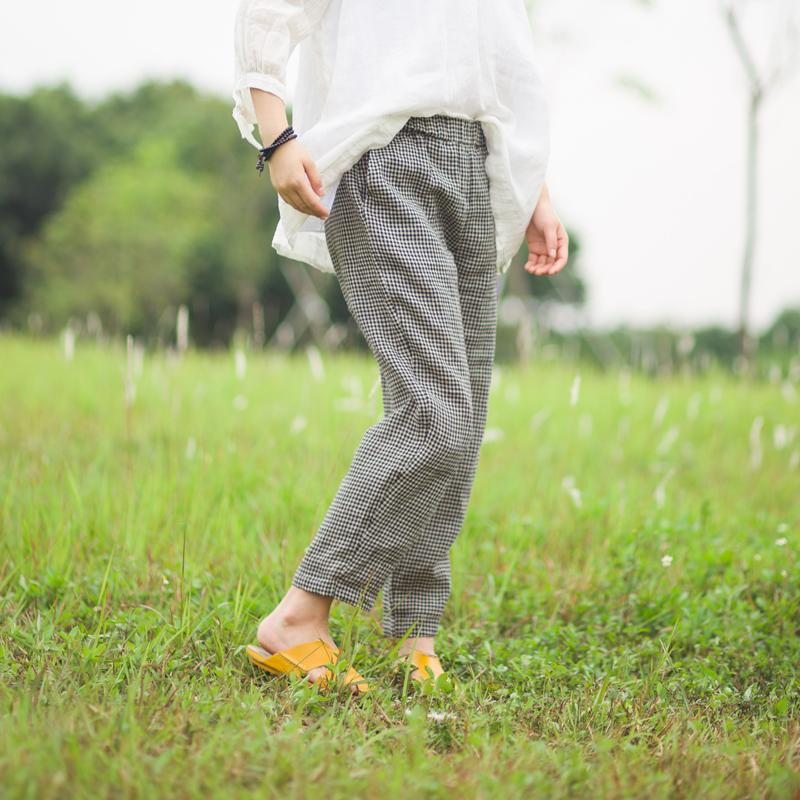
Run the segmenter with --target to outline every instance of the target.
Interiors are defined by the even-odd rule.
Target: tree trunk
[[[762,97],[761,91],[757,89],[751,95],[748,116],[746,194],[745,237],[741,272],[738,333],[740,350],[745,366],[749,365],[754,354],[755,344],[749,329],[749,315],[751,296],[752,277],[757,228],[758,193],[757,189],[759,144],[759,115]]]

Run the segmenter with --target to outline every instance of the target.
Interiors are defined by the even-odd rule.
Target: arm
[[[311,32],[324,12],[329,0],[240,0],[236,16],[234,33],[235,61],[234,117],[244,138],[258,149],[271,142],[288,124],[285,106],[286,94],[286,65],[294,47]],[[284,201],[301,212],[324,218],[328,212],[318,198],[324,193],[316,166],[303,144],[296,138],[280,146],[267,163],[272,184]],[[257,123],[262,143],[255,139],[251,130]]]

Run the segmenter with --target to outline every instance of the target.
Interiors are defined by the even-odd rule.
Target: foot
[[[435,652],[434,637],[409,637],[403,641],[399,648],[398,653],[403,656],[408,656],[415,650],[420,651],[430,656],[434,656]]]
[[[398,650],[399,654],[415,667],[410,676],[413,680],[423,681],[431,678],[431,671],[435,680],[443,671],[441,664],[435,652],[434,637],[417,637],[407,639],[402,643]]]
[[[329,633],[328,620],[332,599],[310,593],[292,586],[276,608],[260,622],[257,632],[257,639],[262,648],[271,654],[310,640],[321,639],[328,645],[337,647]],[[308,671],[307,678],[312,684],[326,677],[326,667],[318,667]]]
[[[304,642],[320,639],[328,645],[338,649],[329,632],[328,619],[333,598],[315,594],[292,586],[278,605],[258,626],[257,637],[260,645],[267,653],[272,654]],[[307,670],[306,679],[312,683],[317,683],[328,678],[327,667],[321,666]],[[354,695],[367,690],[365,683],[356,679],[357,672],[352,678],[350,688]],[[350,667],[347,676],[356,670]]]

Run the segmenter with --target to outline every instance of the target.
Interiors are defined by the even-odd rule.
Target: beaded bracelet
[[[290,125],[282,131],[269,146],[263,148],[259,152],[256,168],[259,173],[263,173],[265,163],[272,155],[275,150],[282,144],[298,136]]]

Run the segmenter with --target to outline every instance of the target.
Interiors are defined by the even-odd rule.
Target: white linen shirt
[[[243,137],[257,149],[262,147],[252,133],[257,120],[249,89],[255,87],[275,94],[287,103],[286,68],[291,51],[298,45],[298,77],[292,105],[292,126],[318,167],[325,192],[320,201],[330,210],[341,175],[367,150],[387,144],[411,116],[427,116],[439,113],[481,121],[487,145],[486,169],[496,230],[497,274],[505,272],[521,244],[544,183],[549,151],[548,101],[535,63],[531,28],[523,0],[240,0],[234,26],[235,64],[233,116]],[[278,253],[327,272],[333,271],[322,219],[298,211],[278,197],[279,219],[271,244]]]

